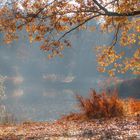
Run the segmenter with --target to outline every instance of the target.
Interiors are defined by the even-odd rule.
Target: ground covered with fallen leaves
[[[13,125],[0,125],[0,140],[61,140],[59,139],[66,140],[89,140],[87,139],[96,140],[140,140],[140,116],[135,116],[137,117],[126,117],[120,118],[104,119],[80,121],[68,120],[63,119],[58,121],[52,122],[25,122],[21,124]]]

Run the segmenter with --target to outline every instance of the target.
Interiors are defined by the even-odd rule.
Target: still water
[[[51,60],[47,60],[47,54],[41,51],[38,46],[41,44],[30,44],[26,36],[22,32],[20,40],[9,45],[2,44],[2,39],[1,37],[0,54],[0,75],[6,76],[5,85],[6,89],[5,90],[6,97],[3,101],[9,111],[15,115],[18,119],[33,120],[37,121],[54,120],[58,118],[62,115],[72,112],[78,111],[77,104],[75,98],[75,94],[78,94],[86,96],[90,89],[91,88],[98,90],[102,87],[108,84],[112,85],[125,79],[132,78],[130,75],[126,74],[122,76],[118,76],[115,80],[106,80],[109,79],[107,74],[102,74],[97,72],[96,66],[97,66],[96,60],[95,47],[98,45],[105,44],[110,41],[112,37],[106,34],[100,33],[95,34],[87,32],[77,32],[77,31],[70,35],[70,40],[72,40],[72,48],[66,48],[63,53],[65,58],[59,58],[57,57]]]

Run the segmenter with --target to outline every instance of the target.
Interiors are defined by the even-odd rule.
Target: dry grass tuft
[[[88,119],[86,115],[82,113],[71,113],[68,115],[63,115],[60,119],[59,121],[84,121]]]
[[[127,108],[126,111],[128,116],[129,115],[140,115],[140,100],[132,98],[128,99],[125,101],[125,106],[123,107]]]
[[[68,115],[64,115],[60,120],[73,121],[83,121],[91,119],[109,118],[127,116],[139,116],[140,114],[140,100],[132,99],[134,98],[122,99],[120,97],[119,99],[117,90],[99,93],[92,89],[90,94],[88,98],[83,97],[79,95],[76,95],[76,98],[78,102],[79,106],[79,107],[81,110],[81,112],[79,113],[72,113]]]
[[[3,124],[1,125],[12,124],[16,124],[18,121],[16,117],[12,114],[7,112],[4,112],[4,114],[0,114],[0,125]]]
[[[76,96],[77,99],[79,103],[79,106],[83,113],[89,118],[108,118],[112,117],[123,116],[124,114],[124,110],[123,105],[124,105],[122,100],[118,98],[117,93],[115,90],[111,95],[108,95],[108,94],[104,92],[100,94],[97,94],[95,90],[91,90],[90,96],[89,98],[85,98],[81,96],[77,95]]]

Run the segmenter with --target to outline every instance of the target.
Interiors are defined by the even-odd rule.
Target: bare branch
[[[96,0],[93,0],[94,3],[98,6],[100,10],[102,10],[106,13],[108,13],[108,10],[103,6]]]
[[[79,27],[83,25],[87,22],[96,17],[101,16],[99,14],[97,15],[93,15],[95,16],[90,17],[81,23],[71,29],[63,34],[58,40],[59,41],[63,38],[68,34],[73,31]]]
[[[104,12],[103,15],[110,16],[118,16],[116,17],[123,16],[133,16],[140,15],[140,10],[136,11],[129,12],[125,13],[121,13],[108,11],[105,7],[106,6],[102,6],[97,0],[93,0],[93,1],[99,8],[101,10]]]
[[[120,30],[120,24],[118,24],[116,28],[113,41],[111,45],[111,46],[115,46],[117,42],[118,38],[119,28]]]

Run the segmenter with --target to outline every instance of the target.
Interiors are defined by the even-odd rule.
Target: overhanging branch
[[[122,16],[133,16],[140,15],[140,10],[136,11],[138,10],[134,11],[125,13],[121,13],[108,11],[108,9],[107,9],[103,6],[96,0],[93,0],[93,1],[99,8],[99,9],[103,11],[105,13],[102,13],[102,15],[109,16],[119,16],[117,17]]]
[[[68,34],[76,29],[81,26],[84,25],[84,24],[92,19],[97,17],[101,15],[99,14],[97,15],[95,15],[86,19],[86,20],[74,27],[63,34],[58,40],[59,41],[63,38]]]

